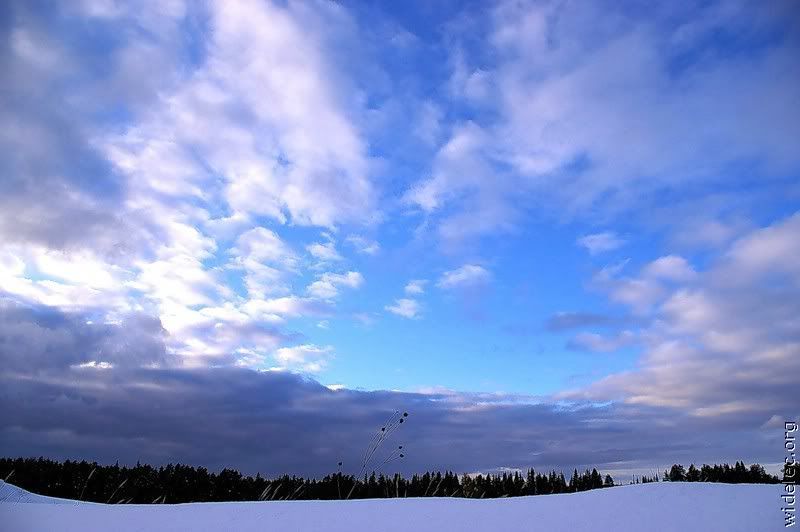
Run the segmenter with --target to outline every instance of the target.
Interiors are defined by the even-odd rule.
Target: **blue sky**
[[[609,419],[630,416],[632,439],[649,414],[721,439],[738,434],[719,458],[777,461],[766,452],[777,422],[799,414],[791,376],[798,373],[800,139],[800,18],[791,2],[434,2],[124,2],[87,0],[67,3],[11,2],[0,8],[1,62],[6,73],[0,110],[0,297],[4,314],[0,350],[8,382],[68,382],[86,394],[96,379],[117,379],[142,370],[201,373],[225,390],[227,372],[322,385],[326,393],[376,394],[429,404],[453,401],[461,412],[495,403],[494,408],[578,408],[610,408]],[[7,424],[0,440],[8,450],[24,449],[36,434],[81,433],[51,420],[37,426]],[[108,446],[55,440],[44,452],[114,457]],[[546,452],[521,448],[514,464],[465,458],[453,467],[517,467]],[[633,446],[620,455],[595,457],[621,470],[648,465]],[[677,435],[664,460],[698,451],[690,436]],[[549,465],[562,465],[569,457],[553,455]],[[279,408],[265,397],[262,410]]]

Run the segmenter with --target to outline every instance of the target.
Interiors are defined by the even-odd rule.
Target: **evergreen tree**
[[[574,492],[580,491],[580,479],[578,475],[577,469],[574,469],[572,476],[569,483],[569,491]]]
[[[670,470],[668,476],[668,480],[672,482],[686,481],[686,472],[685,468],[681,465],[675,463]]]
[[[536,474],[534,469],[530,468],[527,473],[525,484],[525,489],[524,491],[525,495],[537,495],[536,486]]]
[[[593,467],[590,477],[590,487],[587,489],[597,489],[603,487],[603,480],[601,476],[597,470]]]

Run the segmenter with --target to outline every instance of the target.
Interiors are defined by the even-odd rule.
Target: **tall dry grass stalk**
[[[127,477],[122,483],[117,486],[117,487],[108,499],[106,504],[109,504],[120,489],[127,483],[128,479]]]
[[[356,477],[354,482],[345,500],[350,499],[359,481],[364,475],[367,469],[377,452],[385,441],[403,424],[408,416],[408,412],[402,412],[395,410],[384,425],[374,434],[362,457],[359,473]],[[386,460],[383,465],[392,461],[404,458],[404,453],[399,453],[396,457],[392,457]],[[399,446],[399,450],[402,450],[402,446]]]
[[[83,497],[86,489],[90,480],[94,474],[97,468],[93,468],[87,478],[84,484],[83,488],[79,497],[79,500],[83,500]]]

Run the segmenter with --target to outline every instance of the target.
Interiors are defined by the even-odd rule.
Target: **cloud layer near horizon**
[[[0,445],[6,455],[80,457],[103,461],[185,462],[214,468],[235,467],[253,473],[323,475],[343,460],[346,471],[357,472],[364,447],[394,409],[411,413],[407,423],[386,446],[403,445],[408,459],[391,467],[409,472],[440,468],[464,472],[499,470],[505,468],[595,466],[620,473],[655,470],[673,461],[713,461],[724,455],[762,462],[780,443],[779,416],[769,417],[780,402],[791,408],[793,359],[775,359],[777,381],[761,378],[716,387],[713,379],[698,379],[697,359],[672,367],[651,367],[639,374],[621,375],[598,385],[592,401],[570,394],[562,399],[499,393],[473,393],[439,390],[420,392],[365,391],[323,386],[313,379],[284,371],[258,372],[243,368],[184,369],[165,350],[162,328],[142,317],[131,316],[114,325],[92,323],[81,316],[6,304],[0,310],[0,347],[7,356],[0,376],[5,413]],[[741,394],[743,386],[767,395],[762,403],[749,403],[747,408],[698,413],[685,407],[706,404],[716,395],[727,402]],[[611,396],[607,388],[630,395],[620,402],[596,401]],[[628,388],[641,385],[651,399],[645,400]],[[658,372],[666,372],[683,386],[671,384]],[[676,404],[658,400],[660,392]],[[379,459],[372,467],[383,470]]]

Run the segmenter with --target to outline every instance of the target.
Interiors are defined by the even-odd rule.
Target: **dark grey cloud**
[[[0,431],[0,449],[4,455],[33,455],[129,462],[138,460],[158,463],[178,461],[218,468],[232,466],[251,472],[320,475],[334,470],[341,459],[347,471],[357,472],[360,458],[373,433],[395,408],[411,412],[408,421],[386,446],[405,445],[407,460],[390,468],[409,472],[435,468],[466,472],[525,466],[569,468],[595,464],[605,469],[654,468],[673,461],[737,459],[776,461],[768,441],[750,437],[733,445],[732,438],[755,428],[743,426],[710,427],[667,410],[581,405],[475,403],[476,397],[387,392],[332,391],[316,382],[291,373],[275,372],[262,373],[238,368],[209,369],[69,369],[31,379],[17,379],[4,372],[0,397],[5,414]]]
[[[35,242],[57,249],[75,246],[78,242],[105,240],[108,233],[123,226],[123,222],[114,213],[110,205],[119,202],[120,185],[106,163],[87,143],[88,132],[67,115],[68,107],[44,79],[29,84],[21,81],[36,75],[25,71],[28,67],[21,58],[14,57],[7,44],[0,48],[0,64],[8,75],[2,83],[3,97],[0,106],[0,120],[3,125],[0,135],[0,149],[4,154],[0,167],[3,177],[0,181],[0,233],[6,242]],[[16,33],[4,43],[12,42],[14,36],[20,39],[36,38]]]
[[[0,360],[4,371],[38,373],[93,362],[103,362],[117,366],[137,366],[168,363],[168,357],[164,344],[165,332],[158,318],[139,313],[133,313],[122,316],[115,322],[109,323],[100,317],[98,322],[92,322],[90,314],[69,314],[50,307],[40,306],[27,306],[0,296]]]
[[[121,207],[127,192],[124,178],[116,172],[95,141],[101,135],[117,128],[120,117],[133,114],[157,94],[157,83],[165,83],[172,75],[167,67],[174,53],[170,48],[145,45],[153,36],[140,27],[141,33],[126,31],[107,20],[89,17],[76,24],[77,4],[42,7],[40,2],[4,2],[0,19],[0,68],[5,74],[0,84],[0,152],[0,238],[7,243],[33,243],[53,249],[89,248],[111,257],[139,247],[148,236],[146,227],[133,223]],[[172,33],[164,31],[159,39],[168,41]],[[150,74],[156,71],[168,73],[157,77]]]
[[[3,305],[0,312],[0,455],[42,455],[61,458],[82,458],[108,462],[183,462],[215,468],[236,467],[251,473],[320,475],[333,470],[341,459],[348,471],[357,472],[360,458],[373,433],[396,408],[411,415],[387,446],[405,445],[407,460],[386,468],[410,472],[433,468],[467,472],[508,467],[570,468],[592,465],[609,470],[638,468],[653,469],[674,461],[753,460],[776,461],[780,432],[759,433],[760,420],[745,416],[734,419],[692,418],[672,409],[583,402],[564,403],[519,396],[446,392],[431,394],[382,391],[332,390],[312,379],[288,372],[260,372],[236,367],[188,368],[168,366],[157,322],[137,314],[118,324],[95,325],[85,318],[46,309]],[[78,367],[81,362],[100,359],[116,364],[111,368]],[[156,362],[160,367],[142,368]]]

